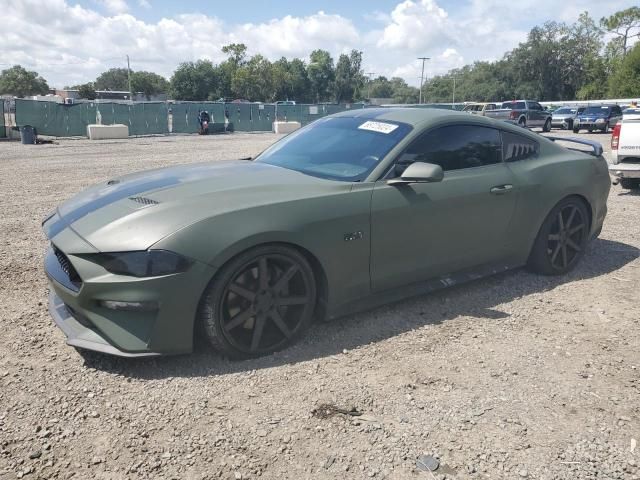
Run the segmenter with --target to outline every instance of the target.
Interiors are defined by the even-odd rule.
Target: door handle
[[[513,185],[511,184],[504,184],[506,185],[495,186],[490,189],[490,193],[497,195],[501,195],[507,193],[513,189]]]

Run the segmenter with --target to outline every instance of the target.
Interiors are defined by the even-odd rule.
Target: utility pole
[[[127,60],[127,65],[128,83],[130,100],[132,103],[133,99],[133,96],[131,82],[131,75],[130,62],[129,55],[126,56]]]
[[[369,76],[368,88],[368,92],[367,97],[370,102],[370,89],[372,78],[372,76],[376,74],[376,72],[366,72],[366,75]]]
[[[424,70],[425,62],[426,60],[430,60],[430,57],[418,57],[418,60],[422,60],[422,69],[420,86],[419,99],[419,104],[423,103],[422,102],[422,95],[424,76]]]
[[[454,75],[453,80],[453,85],[452,102],[452,110],[455,109],[455,96],[456,82],[456,78]]]

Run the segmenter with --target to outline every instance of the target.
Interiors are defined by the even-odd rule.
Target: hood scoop
[[[147,197],[139,196],[135,196],[133,197],[129,197],[129,200],[133,201],[146,206],[156,205],[160,203],[158,201],[151,199]]]

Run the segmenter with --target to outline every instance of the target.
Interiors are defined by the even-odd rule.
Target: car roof
[[[437,124],[452,121],[462,120],[466,122],[480,123],[495,127],[501,127],[504,122],[501,122],[481,116],[470,116],[467,112],[434,108],[406,107],[383,107],[380,108],[353,109],[334,114],[333,117],[354,117],[373,120],[402,122],[414,126],[422,126],[428,123],[432,123]]]

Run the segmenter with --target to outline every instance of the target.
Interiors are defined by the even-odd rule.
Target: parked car
[[[296,105],[296,102],[292,100],[284,100],[282,101],[276,101],[275,104],[278,105]]]
[[[470,103],[465,105],[462,111],[484,116],[486,111],[495,110],[499,107],[494,103]]]
[[[300,337],[314,318],[327,319],[520,266],[545,275],[565,274],[580,261],[590,240],[599,234],[606,214],[606,202],[611,183],[601,146],[591,141],[592,154],[570,150],[528,130],[503,122],[451,110],[407,108],[373,108],[347,111],[321,118],[275,143],[255,159],[173,166],[106,180],[60,205],[42,224],[51,247],[46,255],[45,269],[50,281],[50,312],[72,346],[125,356],[143,356],[191,352],[195,331],[228,357],[253,357],[282,349]]]
[[[599,130],[605,133],[609,132],[609,129],[614,127],[622,118],[622,110],[620,106],[616,105],[600,105],[596,106],[589,106],[580,114],[576,116],[573,126],[573,132],[577,133],[581,130],[585,129],[592,133],[595,130]]]
[[[577,115],[583,113],[586,107],[560,107],[552,112],[552,128],[558,128],[572,130],[574,121]]]
[[[611,141],[612,159],[612,163],[609,167],[610,172],[622,187],[628,189],[636,188],[640,187],[640,109],[636,108],[628,108],[624,113],[621,121],[617,123],[613,130]]]
[[[546,111],[538,102],[529,100],[518,100],[514,101],[503,102],[500,109],[485,112],[485,116],[500,120],[508,120],[513,121],[524,127],[540,127],[545,132],[551,131],[551,113]]]

